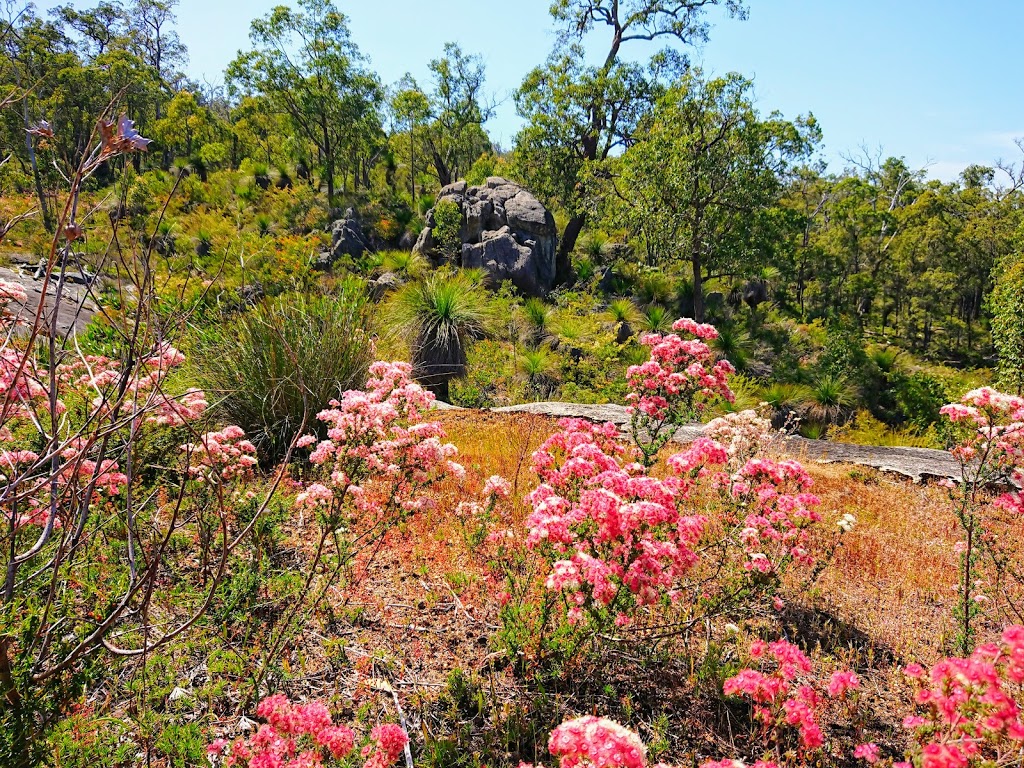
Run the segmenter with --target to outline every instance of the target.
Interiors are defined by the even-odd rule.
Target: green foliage
[[[532,395],[537,399],[544,399],[550,396],[557,387],[560,366],[557,357],[546,348],[540,348],[523,350],[518,361],[519,370],[526,382],[527,395]]]
[[[955,399],[943,383],[933,376],[925,372],[918,371],[910,374],[897,381],[895,389],[895,398],[900,409],[906,420],[912,425],[920,429],[926,429],[939,421],[939,408]]]
[[[238,93],[264,100],[288,116],[292,130],[317,149],[324,162],[323,173],[329,205],[334,199],[335,175],[349,158],[357,158],[381,138],[382,128],[376,107],[382,100],[382,90],[376,75],[362,67],[358,47],[352,42],[347,19],[329,0],[298,0],[297,10],[281,4],[266,16],[251,22],[250,38],[254,49],[240,53],[228,68],[227,77],[230,86]]]
[[[195,377],[202,387],[216,398],[216,410],[230,423],[241,425],[267,462],[280,460],[305,420],[305,430],[315,432],[319,425],[314,415],[345,390],[361,386],[374,355],[361,285],[356,280],[343,283],[335,295],[288,294],[266,301],[224,323],[212,325],[200,331],[194,345]]]
[[[826,427],[831,424],[840,422],[846,419],[857,402],[857,391],[845,378],[827,373],[817,378],[808,389],[808,401],[806,405],[806,412],[809,419]]]
[[[628,299],[616,299],[608,303],[608,312],[614,322],[621,323],[632,323],[637,321],[639,314],[635,305]]]
[[[434,223],[433,234],[436,249],[445,259],[452,261],[461,254],[462,238],[461,240],[462,215],[460,207],[455,201],[449,198],[444,198],[438,202],[434,208]]]
[[[993,340],[997,351],[1000,381],[1003,387],[1018,394],[1024,393],[1024,258],[1018,256],[1001,269],[994,277],[995,284],[991,298],[993,314],[992,326]]]
[[[408,278],[418,277],[427,269],[426,261],[420,254],[408,251],[388,251],[380,255],[380,266],[383,271],[392,272]]]
[[[423,280],[403,287],[390,301],[387,314],[409,343],[415,377],[443,400],[448,401],[448,381],[465,376],[467,362],[466,351],[471,339],[483,335],[490,324],[491,315],[487,297],[481,285],[469,273],[437,271]]]
[[[702,280],[708,272],[736,273],[743,269],[754,271],[765,263],[754,260],[770,258],[770,244],[779,242],[774,218],[765,214],[780,196],[786,170],[807,158],[820,135],[813,118],[790,123],[773,116],[763,120],[752,105],[752,82],[734,74],[707,80],[698,70],[677,79],[659,100],[653,113],[642,121],[632,143],[621,159],[621,172],[615,183],[614,219],[644,246],[648,265],[665,265],[680,261],[691,265],[695,318],[704,319]]]

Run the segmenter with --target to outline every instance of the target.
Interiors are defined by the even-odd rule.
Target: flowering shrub
[[[300,436],[295,444],[300,450],[309,449],[308,459],[314,471],[293,499],[300,526],[309,514],[320,527],[315,546],[285,620],[280,622],[270,638],[265,638],[265,658],[269,662],[298,630],[311,620],[330,588],[341,585],[350,588],[362,578],[386,536],[400,521],[432,504],[432,499],[424,493],[432,484],[445,477],[463,478],[465,471],[454,459],[458,450],[451,444],[443,442],[444,432],[439,423],[423,419],[435,397],[411,380],[411,366],[405,363],[373,362],[365,390],[349,390],[316,415],[327,427],[327,438],[320,441],[313,435]],[[257,684],[266,670],[266,665],[257,677]]]
[[[714,361],[714,351],[704,342],[718,338],[718,332],[713,326],[698,323],[688,318],[681,318],[672,325],[673,330],[693,337],[685,339],[676,333],[664,335],[652,333],[641,335],[639,343],[650,348],[651,357],[647,362],[627,369],[627,381],[630,391],[627,397],[631,412],[630,434],[641,452],[644,464],[650,466],[658,452],[672,436],[678,426],[700,417],[709,401],[719,397],[731,402],[735,399],[725,379],[735,370],[727,360]]]
[[[562,768],[646,768],[646,748],[636,734],[609,719],[592,716],[584,716],[564,723],[556,728],[551,734],[548,746],[550,753],[558,758]],[[533,768],[523,762],[519,768]]]
[[[86,234],[77,219],[81,183],[101,167],[116,168],[124,154],[145,149],[149,140],[139,136],[130,119],[100,120],[97,141],[69,176],[71,187],[43,270],[40,293],[47,297],[47,311],[25,309],[26,294],[19,286],[0,282],[0,564],[5,575],[0,602],[0,762],[23,765],[38,763],[41,739],[81,691],[82,681],[113,658],[143,657],[190,629],[206,611],[246,528],[239,526],[232,496],[253,465],[252,449],[237,426],[202,434],[198,421],[206,415],[207,401],[202,391],[178,388],[175,377],[185,358],[172,342],[185,319],[183,310],[163,311],[155,297],[149,251],[124,253],[116,279],[125,312],[104,355],[82,351],[83,340],[61,335],[57,326],[72,268],[72,243]],[[29,132],[52,137],[54,128],[43,121]]]
[[[975,632],[973,621],[988,598],[983,589],[983,557],[994,570],[997,582],[1010,578],[1024,586],[1024,576],[1012,547],[1005,547],[991,528],[996,512],[1006,512],[1017,525],[1024,514],[1024,495],[1020,490],[1024,483],[1024,398],[1001,393],[986,387],[968,392],[959,403],[944,406],[941,411],[951,422],[955,444],[951,452],[961,463],[962,482],[951,487],[953,508],[965,536],[960,551],[961,574],[956,614],[959,629],[958,642],[960,652],[966,656],[973,648]],[[994,484],[1013,489],[1002,492],[990,504],[985,491]],[[1024,617],[1011,599],[1002,605],[1020,622]]]
[[[965,768],[976,766],[1018,765],[1024,755],[1024,626],[1014,625],[1004,629],[999,642],[980,646],[967,658],[949,658],[936,663],[927,674],[919,665],[908,665],[904,671],[917,685],[916,699],[920,712],[906,717],[903,724],[914,734],[913,764],[922,768]],[[909,768],[910,762],[898,764]]]
[[[541,483],[526,497],[531,508],[522,545],[540,559],[541,606],[524,617],[517,604],[534,599],[521,582],[532,575],[514,549],[521,537],[500,537],[503,558],[520,558],[519,567],[502,566],[514,598],[503,614],[506,624],[539,616],[541,640],[548,620],[555,620],[556,635],[562,634],[562,622],[584,638],[630,629],[635,634],[646,624],[684,628],[699,619],[734,611],[746,613],[762,599],[773,598],[782,576],[792,564],[812,565],[809,547],[810,526],[821,520],[818,498],[807,492],[813,482],[798,462],[757,456],[771,440],[770,423],[749,411],[712,421],[703,437],[667,459],[664,477],[653,474],[656,448],[665,443],[667,429],[696,414],[709,397],[731,397],[724,378],[730,367],[723,361],[710,365],[711,353],[703,340],[715,337],[713,328],[682,319],[673,326],[697,337],[686,341],[676,335],[645,338],[652,348],[652,363],[631,368],[633,417],[628,441],[613,424],[595,425],[575,418],[559,421],[560,431],[548,438],[533,455],[532,466]]]
[[[327,761],[339,765],[347,764],[346,759],[354,750],[356,734],[346,726],[334,724],[328,708],[320,702],[293,704],[281,693],[261,700],[257,708],[257,715],[265,721],[252,736],[233,740],[217,739],[209,745],[207,752],[212,765],[228,768],[319,768]],[[408,741],[406,733],[397,725],[385,724],[373,728],[368,743],[361,753],[366,760],[364,768],[389,768],[403,752]]]
[[[761,722],[765,734],[772,733],[777,737],[787,726],[799,732],[800,749],[806,752],[820,749],[824,744],[824,737],[817,718],[822,696],[810,683],[798,683],[798,678],[806,678],[812,670],[812,663],[799,648],[784,640],[768,643],[755,639],[748,651],[751,660],[770,664],[771,668],[768,672],[747,668],[725,681],[722,691],[728,696],[743,697],[751,702],[755,719]],[[859,687],[859,681],[853,673],[841,672],[834,675],[828,686],[828,695],[841,696]]]
[[[662,480],[648,476],[640,463],[629,461],[636,454],[620,441],[613,425],[594,425],[578,420],[561,421],[563,431],[549,438],[533,456],[534,469],[544,482],[527,497],[534,511],[527,520],[527,545],[542,552],[552,565],[546,580],[546,588],[566,595],[570,605],[567,617],[570,623],[578,623],[586,613],[601,626],[610,614],[618,626],[629,624],[633,605],[652,605],[664,596],[675,597],[674,586],[698,561],[692,547],[699,540],[705,519],[685,512],[683,505],[691,486],[677,478]]]
[[[298,447],[314,447],[309,455],[309,462],[326,470],[324,481],[310,484],[295,500],[298,506],[317,511],[334,524],[355,512],[377,525],[387,519],[420,509],[431,501],[420,492],[441,477],[449,474],[461,478],[466,472],[454,459],[458,452],[454,445],[441,442],[445,434],[439,423],[421,420],[435,397],[411,380],[411,365],[404,363],[377,362],[371,365],[366,391],[350,390],[316,417],[328,426],[327,439],[317,442],[315,436],[309,435],[299,438]]]
[[[773,436],[772,423],[752,409],[727,414],[709,421],[703,428],[703,435],[726,448],[730,467],[737,468],[760,453],[769,446]]]

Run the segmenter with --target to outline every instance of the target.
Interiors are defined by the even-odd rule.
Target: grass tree
[[[438,271],[419,282],[409,284],[396,294],[389,307],[389,313],[394,325],[408,338],[415,379],[446,403],[449,398],[449,382],[454,378],[464,377],[466,372],[468,343],[474,338],[482,336],[490,324],[490,310],[487,296],[478,278],[473,273]]]

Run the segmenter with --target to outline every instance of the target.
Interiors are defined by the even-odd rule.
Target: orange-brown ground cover
[[[341,636],[349,666],[332,681],[331,691],[359,706],[388,709],[392,699],[375,687],[375,678],[387,677],[425,738],[450,738],[461,750],[482,748],[477,739],[484,732],[504,729],[506,742],[488,745],[481,758],[494,759],[495,752],[521,756],[531,739],[544,741],[544,728],[583,710],[631,719],[646,739],[661,739],[662,749],[677,762],[699,754],[736,754],[728,734],[733,713],[709,696],[699,669],[641,664],[624,648],[610,666],[563,690],[544,693],[541,713],[536,691],[526,691],[494,648],[493,637],[498,627],[496,590],[481,559],[467,544],[454,508],[494,473],[514,483],[517,515],[526,516],[522,496],[534,486],[529,454],[558,426],[553,419],[525,414],[498,414],[463,411],[439,414],[450,439],[458,446],[468,474],[462,485],[450,480],[436,489],[436,506],[393,532],[354,593],[332,596],[350,623]],[[849,466],[808,464],[824,514],[820,537],[823,547],[835,540],[835,521],[848,512],[858,517],[858,526],[843,538],[829,565],[810,587],[796,579],[786,590],[787,606],[767,627],[763,619],[751,619],[750,630],[782,633],[804,644],[828,669],[850,664],[865,681],[870,733],[894,754],[903,750],[900,723],[911,694],[898,670],[901,665],[915,660],[926,664],[949,652],[954,629],[951,613],[955,597],[957,524],[950,511],[948,491],[936,485],[916,486],[903,479]],[[476,678],[478,704],[452,700],[451,674],[456,669]],[[305,665],[315,681],[316,651],[308,650]],[[301,642],[309,650],[323,644],[311,635]],[[989,636],[999,628],[994,620],[982,633]],[[524,721],[516,730],[509,723],[517,718]]]

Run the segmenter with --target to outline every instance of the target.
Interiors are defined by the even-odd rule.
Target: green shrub
[[[446,198],[438,202],[434,209],[434,222],[433,235],[437,249],[443,257],[450,260],[455,258],[461,251],[461,238],[462,216],[461,209],[455,201]]]
[[[289,294],[262,303],[228,323],[211,326],[201,333],[197,343],[195,379],[212,396],[225,421],[236,424],[245,430],[265,461],[278,461],[284,454],[308,411],[306,431],[314,431],[319,426],[314,415],[345,390],[361,387],[374,356],[361,284],[351,281],[342,284],[337,296]]]
[[[998,365],[1001,387],[1021,395],[1024,390],[1024,258],[1017,256],[1016,262],[1009,264],[996,276],[994,289],[990,299],[993,312],[992,328],[993,340],[998,356]]]
[[[898,379],[896,383],[895,398],[902,413],[908,422],[919,429],[926,429],[939,421],[939,408],[953,400],[943,383],[930,374],[919,371]]]

